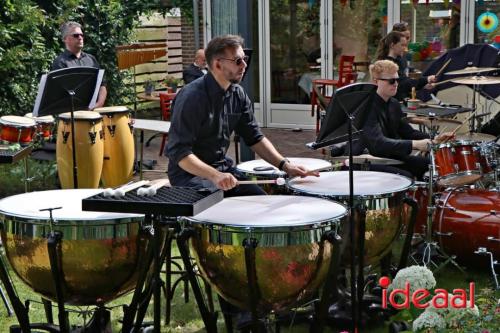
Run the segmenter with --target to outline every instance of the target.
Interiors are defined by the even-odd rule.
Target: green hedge
[[[0,48],[0,115],[12,114],[23,115],[32,110],[40,76],[48,71],[53,60],[64,48],[59,33],[59,26],[68,19],[81,23],[85,34],[85,51],[95,55],[104,69],[108,87],[107,105],[119,105],[131,100],[133,89],[123,84],[128,72],[117,70],[115,46],[131,43],[131,34],[140,15],[155,11],[166,10],[161,5],[161,0],[140,1],[136,0],[45,0],[0,0]]]

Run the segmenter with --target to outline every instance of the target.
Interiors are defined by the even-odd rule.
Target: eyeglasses
[[[74,33],[76,34],[72,34],[71,36],[76,39],[77,38],[82,37],[83,39],[84,35],[83,33]]]
[[[226,60],[235,62],[236,65],[239,66],[243,63],[242,62],[248,63],[249,57],[247,56],[242,57],[244,58],[237,57],[233,59],[225,58],[220,58],[217,60]]]
[[[392,85],[396,84],[394,83],[399,83],[400,79],[401,78],[379,78],[376,80],[380,80],[385,81]]]

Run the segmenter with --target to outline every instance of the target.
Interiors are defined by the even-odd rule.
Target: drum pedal
[[[479,247],[475,252],[475,254],[489,256],[490,261],[491,273],[493,277],[493,279],[495,283],[496,289],[500,289],[500,286],[498,280],[498,275],[496,272],[495,266],[500,266],[500,262],[494,259],[493,254],[493,253],[489,251],[484,247]]]

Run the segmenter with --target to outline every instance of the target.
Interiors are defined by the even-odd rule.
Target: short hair
[[[369,69],[372,80],[373,79],[379,78],[382,73],[385,72],[398,72],[399,68],[397,64],[390,60],[379,60],[372,64],[370,65]]]
[[[69,21],[62,24],[60,29],[61,31],[61,37],[63,41],[65,38],[70,32],[72,30],[75,28],[79,28],[82,29],[82,28],[81,24],[78,23],[73,21]]]
[[[238,35],[222,35],[224,36],[219,36],[212,39],[208,44],[205,50],[205,56],[208,67],[211,68],[214,59],[218,56],[224,55],[227,49],[235,49],[239,47],[243,47],[244,43],[244,39]]]
[[[404,21],[400,22],[394,23],[392,30],[393,31],[403,32],[409,30],[409,24],[407,22]]]

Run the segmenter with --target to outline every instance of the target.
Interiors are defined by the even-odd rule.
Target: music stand
[[[372,104],[372,100],[376,90],[376,85],[369,83],[355,83],[338,89],[335,93],[327,109],[325,121],[322,125],[315,142],[307,145],[312,149],[316,149],[337,143],[348,142],[349,160],[349,195],[348,206],[350,214],[349,217],[351,279],[350,283],[351,287],[351,313],[352,317],[353,331],[357,331],[360,321],[360,312],[358,303],[362,301],[362,293],[363,289],[362,285],[358,286],[361,293],[357,293],[355,268],[356,264],[355,259],[356,246],[355,237],[354,212],[353,153],[353,139],[358,138],[362,131],[357,129],[362,127]],[[335,285],[327,279],[320,304],[326,304],[322,298],[330,296],[329,286]],[[363,253],[360,253],[358,260],[359,265],[358,282],[363,279]],[[363,248],[364,244],[364,218],[362,218],[359,230],[363,231],[358,236],[358,241]],[[319,307],[320,318],[324,318],[328,309]],[[319,323],[317,328],[321,331],[324,323]]]
[[[74,111],[82,109],[88,110],[94,108],[103,76],[104,70],[91,67],[72,67],[52,71],[46,74],[42,75],[39,85],[38,91],[33,110],[33,117],[49,115],[56,115],[70,111],[72,149],[73,177],[74,189],[78,188],[76,157],[74,120]]]

